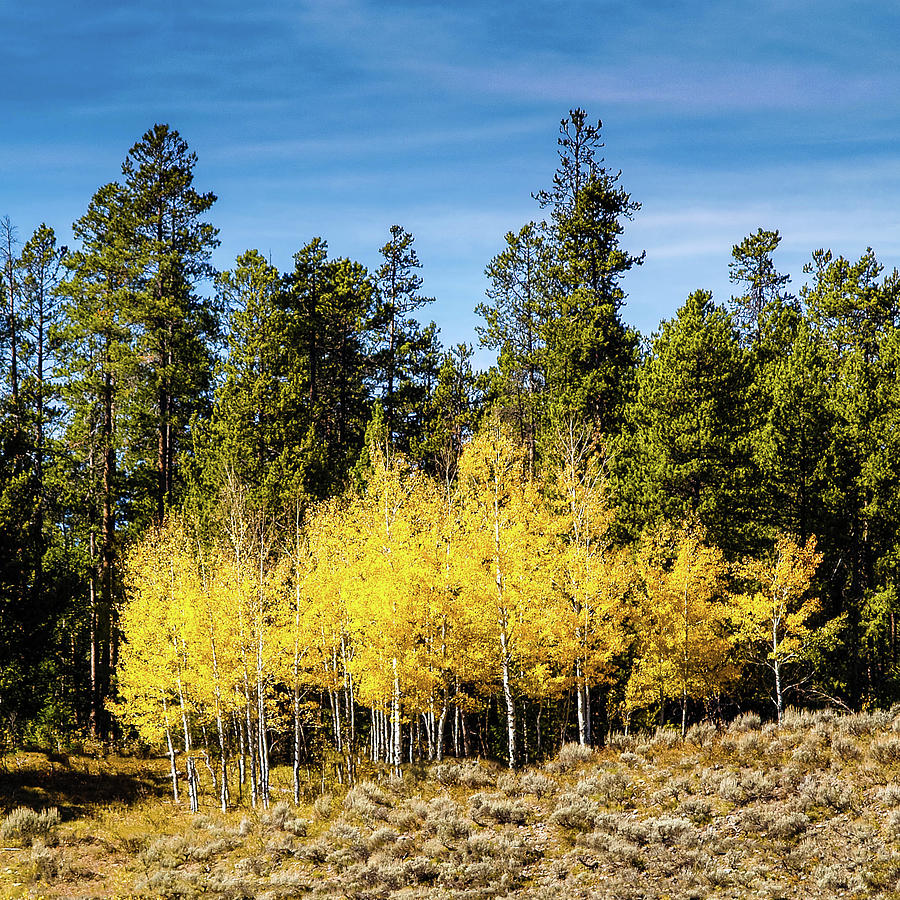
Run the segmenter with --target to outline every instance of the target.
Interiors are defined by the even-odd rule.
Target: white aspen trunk
[[[259,793],[264,809],[268,809],[270,801],[269,778],[269,759],[267,733],[267,718],[265,704],[265,651],[264,640],[265,634],[264,614],[266,604],[264,590],[264,524],[260,523],[258,568],[259,585],[257,598],[255,648],[256,687]]]
[[[341,635],[341,647],[343,664],[345,679],[345,702],[346,714],[345,719],[348,724],[348,741],[349,745],[348,750],[352,750],[355,745],[355,709],[354,686],[349,664],[349,655],[347,649],[345,635]]]
[[[200,727],[203,740],[203,757],[204,763],[210,775],[214,793],[218,793],[219,789],[218,777],[216,771],[212,766],[209,745],[208,733],[205,725],[202,723]]]
[[[252,718],[252,704],[249,689],[249,685],[245,683],[245,716],[246,738],[249,755],[249,781],[251,792],[251,806],[255,808],[258,800],[257,785],[257,753]]]
[[[426,735],[427,747],[427,755],[428,761],[434,761],[436,753],[435,750],[435,730],[436,718],[432,707],[423,717],[423,722]]]
[[[249,756],[249,772],[248,772],[251,795],[251,806],[255,808],[258,800],[257,763],[257,743],[254,737],[254,731],[252,717],[252,709],[254,701],[250,686],[249,670],[247,657],[249,650],[245,636],[245,626],[242,608],[239,604],[240,626],[240,649],[243,684],[244,706],[244,723],[247,749]]]
[[[583,746],[587,745],[587,719],[584,700],[582,669],[580,660],[576,660],[575,683],[576,681],[576,704],[579,744]]]
[[[209,625],[210,629],[210,639],[213,667],[216,724],[218,735],[220,755],[220,783],[219,787],[220,799],[220,807],[223,813],[227,812],[229,796],[227,773],[227,748],[222,710],[221,687],[221,682],[218,664],[217,649],[214,635],[212,619],[210,615]]]
[[[494,485],[493,516],[495,557],[494,557],[496,592],[499,617],[501,656],[501,677],[507,717],[508,763],[511,769],[515,767],[516,737],[515,708],[511,685],[510,670],[511,666],[508,629],[508,614],[505,604],[503,578],[501,567],[500,514],[499,485],[495,476]]]
[[[683,667],[682,678],[683,686],[681,736],[683,740],[686,738],[687,720],[688,688],[689,656],[689,622],[688,603],[687,582],[685,588],[683,595],[684,637],[683,654]]]
[[[339,701],[338,696],[336,691],[329,687],[328,691],[331,710],[334,735],[334,743],[336,752],[340,754],[343,750],[341,727]]]
[[[293,742],[292,765],[292,782],[295,806],[300,804],[300,754],[302,733],[301,729],[300,702],[300,663],[301,659],[300,640],[301,607],[300,570],[300,510],[299,502],[296,507],[295,532],[295,622],[293,668]]]
[[[503,691],[506,708],[508,747],[508,764],[510,769],[514,768],[516,756],[516,725],[514,700],[511,687],[510,670],[510,662],[506,624],[504,620],[501,624],[500,638],[502,661],[502,677]]]
[[[780,662],[778,656],[778,617],[773,615],[773,669],[775,678],[777,719],[778,724],[780,725],[783,717],[783,697]]]
[[[238,742],[239,793],[242,801],[242,792],[246,777],[246,747],[241,719],[236,712],[233,715],[234,727]]]
[[[177,684],[183,729],[185,757],[186,761],[186,774],[191,812],[198,812],[199,806],[198,787],[196,765],[193,756],[188,713],[184,695],[179,662],[179,672],[177,676]],[[179,645],[176,639],[176,652]]]
[[[168,705],[164,699],[165,727],[166,737],[170,761],[170,771],[173,789],[173,798],[176,805],[179,803],[179,794],[175,750],[171,732],[168,714]]]
[[[445,690],[441,712],[437,722],[435,745],[435,757],[438,762],[442,761],[443,755],[444,739],[449,706],[446,689]]]
[[[393,657],[392,662],[394,680],[393,685],[392,710],[393,742],[392,764],[395,774],[399,777],[401,773],[402,751],[400,691],[397,657]]]
[[[300,804],[300,756],[302,736],[301,726],[299,682],[295,679],[293,701],[293,740],[292,773],[293,793],[295,806]]]
[[[586,740],[586,745],[593,746],[593,740],[591,718],[591,705],[590,686],[585,678],[583,687],[584,697],[585,726]]]
[[[260,632],[257,644],[257,661],[256,684],[258,753],[259,793],[264,808],[268,809],[270,800],[269,783],[269,762],[267,732],[267,719],[265,705],[265,686],[263,664],[263,648],[262,627],[260,623]]]

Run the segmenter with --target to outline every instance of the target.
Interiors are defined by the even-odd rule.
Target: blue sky
[[[726,300],[731,246],[757,227],[778,228],[785,237],[776,262],[801,285],[803,264],[818,246],[856,257],[870,244],[888,269],[900,264],[900,5],[889,2],[685,2],[674,0],[504,2],[324,0],[237,3],[230,0],[143,2],[0,0],[0,110],[0,215],[10,215],[23,240],[44,220],[64,238],[98,186],[117,177],[128,148],[157,120],[178,129],[198,156],[196,185],[219,195],[210,219],[221,229],[217,265],[224,269],[245,248],[256,247],[286,270],[295,251],[316,234],[328,240],[330,251],[375,266],[390,225],[398,222],[415,234],[426,290],[438,300],[427,312],[440,324],[444,342],[476,341],[474,306],[483,299],[485,264],[501,249],[504,233],[541,214],[529,194],[549,184],[555,167],[558,120],[574,105],[603,120],[606,160],[642,207],[623,240],[631,251],[647,250],[646,264],[626,279],[625,319],[648,334],[699,286]]]

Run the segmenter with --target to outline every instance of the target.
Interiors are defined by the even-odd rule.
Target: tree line
[[[156,124],[128,151],[119,180],[100,187],[73,228],[76,248],[62,247],[44,224],[22,245],[9,218],[0,223],[3,393],[0,402],[0,601],[0,726],[9,740],[48,740],[86,731],[105,738],[133,727],[193,761],[218,759],[218,784],[227,792],[232,761],[255,798],[264,796],[271,747],[299,764],[332,748],[347,768],[360,748],[389,765],[451,752],[493,754],[514,763],[550,751],[562,740],[600,741],[606,728],[768,707],[779,716],[786,702],[858,706],[897,700],[897,563],[898,275],[885,273],[870,249],[857,262],[817,249],[797,295],[774,264],[781,234],[761,228],[733,247],[733,295],[724,305],[698,290],[649,338],[623,323],[624,278],[645,259],[623,249],[624,228],[640,208],[602,158],[601,127],[578,108],[560,122],[558,167],[548,188],[533,195],[544,217],[508,234],[489,264],[478,339],[497,359],[486,372],[473,371],[471,346],[441,347],[436,326],[418,320],[427,303],[412,234],[390,227],[377,272],[330,253],[322,237],[299,248],[287,273],[250,249],[225,273],[210,265],[218,231],[206,219],[217,198],[194,187],[195,156],[176,130]]]

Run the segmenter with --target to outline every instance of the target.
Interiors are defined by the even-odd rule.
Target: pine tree
[[[138,369],[134,316],[136,263],[129,206],[121,187],[113,183],[101,187],[93,197],[84,216],[72,226],[81,248],[67,255],[65,263],[71,274],[59,287],[66,302],[60,368],[68,410],[66,441],[80,471],[81,502],[87,511],[84,527],[90,566],[88,586],[91,644],[91,707],[94,728],[102,733],[107,728],[102,704],[109,691],[115,633],[113,629],[114,604],[117,594],[115,564],[118,548],[119,516],[124,493],[120,466],[123,447],[129,437],[125,423],[134,399],[134,388]]]
[[[134,427],[142,439],[130,448],[132,477],[136,479],[135,493],[146,494],[153,504],[148,510],[142,500],[131,516],[160,522],[178,490],[178,458],[192,415],[205,411],[210,393],[214,343],[218,340],[218,314],[213,302],[197,293],[198,284],[214,275],[209,256],[218,243],[216,228],[201,219],[217,199],[213,193],[198,193],[192,185],[197,158],[176,130],[157,123],[131,148],[122,167],[124,194],[130,213],[131,238],[138,267],[134,312],[137,329],[137,349],[141,367],[138,383],[142,396]]]
[[[813,281],[803,292],[816,338],[823,349],[825,363],[826,409],[831,422],[830,443],[825,456],[822,502],[824,526],[819,532],[820,546],[831,574],[825,598],[827,615],[847,614],[847,652],[838,657],[847,667],[840,679],[852,702],[881,693],[889,682],[896,651],[891,635],[898,610],[892,586],[895,576],[896,535],[900,522],[893,462],[899,449],[895,435],[900,424],[900,391],[898,387],[900,308],[900,278],[896,271],[882,278],[882,268],[871,249],[854,262],[820,249],[806,268]]]
[[[411,444],[403,421],[423,398],[414,378],[416,347],[422,340],[421,326],[411,315],[434,300],[419,294],[423,281],[417,271],[422,267],[414,246],[414,236],[398,225],[392,225],[390,231],[390,240],[379,250],[385,261],[376,273],[377,297],[371,325],[376,346],[373,358],[386,424],[391,441],[404,453],[408,453]]]
[[[740,348],[728,314],[714,303],[709,292],[696,291],[654,337],[648,356],[638,374],[637,396],[629,412],[630,422],[625,447],[617,462],[617,489],[627,521],[635,531],[661,518],[674,523],[695,516],[707,530],[711,542],[731,553],[745,553],[756,532],[752,491],[754,483],[749,437],[751,424],[748,411],[749,374],[744,351]]]
[[[546,347],[549,304],[550,252],[541,228],[532,221],[517,233],[508,232],[504,250],[492,259],[485,271],[490,283],[486,293],[491,303],[478,304],[476,310],[485,320],[485,326],[476,326],[481,345],[498,352],[498,364],[503,385],[500,403],[515,416],[521,439],[527,448],[530,473],[535,474],[538,436],[545,424],[546,390]]]
[[[625,405],[631,390],[637,351],[637,335],[623,324],[619,315],[625,296],[621,283],[622,276],[645,258],[629,254],[619,246],[624,224],[640,207],[618,183],[620,174],[608,171],[596,154],[603,146],[600,137],[601,122],[590,124],[583,109],[573,109],[560,125],[559,162],[551,190],[534,195],[542,207],[550,207],[551,219],[549,230],[553,253],[551,272],[551,302],[546,331],[547,386],[551,420],[560,422],[571,418],[592,423],[604,435],[616,434],[621,426]]]
[[[756,233],[750,235],[732,248],[733,262],[729,264],[729,277],[732,283],[744,286],[745,293],[731,298],[734,322],[745,345],[752,346],[758,343],[763,334],[766,321],[782,307],[791,304],[793,299],[785,290],[791,276],[777,272],[771,257],[781,242],[781,236],[778,231],[770,231],[759,228]]]

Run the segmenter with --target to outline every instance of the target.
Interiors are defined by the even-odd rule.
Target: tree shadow
[[[64,820],[84,815],[95,807],[112,804],[130,805],[145,799],[163,797],[169,787],[166,774],[160,771],[149,761],[143,763],[132,760],[96,759],[85,757],[67,757],[56,754],[16,754],[0,759],[0,810],[23,806],[38,810],[55,806]]]

